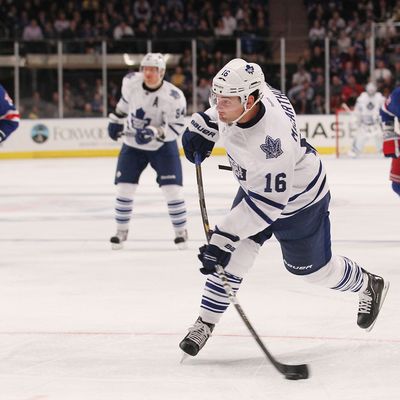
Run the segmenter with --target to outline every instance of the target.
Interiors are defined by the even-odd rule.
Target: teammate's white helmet
[[[236,58],[227,63],[216,75],[213,79],[212,84],[212,94],[223,96],[239,96],[242,104],[244,107],[246,105],[249,95],[258,89],[259,91],[259,97],[257,101],[261,100],[263,93],[262,87],[263,88],[265,81],[264,75],[260,66],[255,63],[249,63],[242,59]]]
[[[368,94],[368,95],[372,96],[376,93],[377,89],[374,83],[371,82],[366,85],[366,91]]]
[[[140,64],[140,70],[142,70],[144,66],[145,67],[156,67],[159,69],[160,75],[160,80],[162,80],[164,76],[166,67],[165,59],[161,53],[147,53],[142,60]]]

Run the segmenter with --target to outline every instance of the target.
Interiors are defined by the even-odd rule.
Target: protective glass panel
[[[67,40],[63,42],[63,61],[62,65],[63,71],[63,115],[65,118],[74,117],[99,117],[103,115],[104,106],[103,101],[104,93],[102,71],[102,42],[93,40]]]
[[[323,40],[320,42],[316,41],[312,42],[307,38],[300,38],[287,39],[285,56],[286,64],[286,92],[290,101],[291,101],[297,114],[325,114],[325,49]]]
[[[48,40],[44,41],[20,41],[20,59],[21,63],[20,74],[20,101],[19,110],[23,118],[28,118],[32,119],[41,118],[53,118],[58,117],[59,108],[58,101],[59,100],[57,66],[58,62],[57,49],[57,41],[53,40]]]

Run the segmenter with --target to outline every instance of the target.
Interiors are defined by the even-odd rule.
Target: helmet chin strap
[[[245,104],[244,109],[244,110],[242,114],[237,118],[234,121],[226,123],[230,126],[232,125],[236,125],[239,120],[246,114],[251,110],[252,110],[255,105],[261,100],[261,97],[258,97],[258,98],[253,104],[250,108],[247,109]]]

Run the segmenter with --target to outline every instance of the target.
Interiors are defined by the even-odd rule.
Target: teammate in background
[[[245,274],[252,266],[262,244],[274,234],[280,244],[286,269],[308,282],[341,291],[357,292],[359,297],[357,324],[364,329],[371,329],[378,315],[389,285],[386,280],[365,270],[354,261],[331,253],[331,245],[329,211],[330,194],[323,165],[315,149],[302,138],[296,126],[296,116],[291,104],[285,95],[266,84],[260,65],[236,58],[222,68],[213,79],[210,103],[212,107],[202,113],[194,113],[182,140],[186,157],[193,163],[196,151],[204,159],[208,156],[219,137],[223,139],[228,158],[239,187],[230,212],[215,227],[208,244],[200,248],[201,273],[208,275],[201,301],[200,315],[180,344],[181,350],[194,357],[205,344],[214,328],[229,305],[229,301],[215,267],[222,266],[233,289],[238,290]]]
[[[117,233],[110,239],[113,249],[120,249],[127,238],[130,220],[132,212],[134,196],[138,186],[140,176],[149,163],[158,175],[156,180],[162,191],[167,202],[168,210],[175,233],[174,243],[181,249],[187,248],[186,209],[182,191],[182,170],[177,141],[184,128],[184,118],[186,111],[186,100],[182,91],[164,79],[166,64],[163,56],[159,53],[148,53],[141,61],[139,73],[129,73],[123,79],[121,90],[122,94],[114,113],[109,114],[108,134],[115,141],[123,135],[123,143],[118,159],[115,180],[117,187],[115,214]]]
[[[383,95],[378,92],[374,83],[371,82],[366,85],[366,91],[364,92],[357,98],[354,110],[354,114],[356,118],[356,123],[358,128],[352,144],[352,148],[349,152],[349,156],[354,157],[359,156],[369,138],[374,138],[377,150],[380,154],[382,151],[382,131],[379,116],[379,111],[383,104],[385,99]]]
[[[14,105],[12,100],[2,85],[0,83],[0,143],[5,141],[11,134],[19,126],[20,116]]]
[[[395,130],[395,119],[399,122],[400,114],[400,87],[397,87],[390,95],[385,102],[380,111],[380,113],[384,135],[383,150],[385,157],[391,157],[392,159],[390,175],[390,179],[392,182],[392,190],[400,196],[400,135]]]

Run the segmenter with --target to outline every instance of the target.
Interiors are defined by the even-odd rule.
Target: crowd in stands
[[[107,39],[109,53],[120,53],[132,49],[132,41],[151,39],[157,46],[153,51],[181,53],[180,62],[167,70],[166,78],[185,92],[189,105],[193,103],[192,92],[193,82],[190,38],[197,38],[197,100],[199,109],[207,108],[212,76],[231,58],[235,56],[236,38],[240,38],[243,58],[263,64],[269,59],[270,50],[265,39],[269,35],[268,1],[264,0],[154,0],[67,0],[63,2],[48,0],[34,0],[23,2],[12,0],[0,0],[0,33],[2,38],[17,39],[28,44],[29,51],[35,51],[35,44],[45,41],[63,39],[65,51],[72,53],[97,53],[101,52],[100,39]],[[383,22],[376,31],[376,66],[374,78],[381,92],[386,96],[400,81],[400,46],[396,45],[396,28],[394,22],[400,21],[400,0],[303,0],[308,14],[309,31],[308,44],[297,63],[295,72],[288,77],[287,93],[299,114],[316,113],[325,113],[325,37],[330,39],[330,108],[332,113],[344,103],[352,106],[370,78],[370,49],[371,27],[373,22]],[[64,116],[99,116],[103,114],[101,71],[69,72],[64,75],[63,97],[64,101]],[[45,71],[48,75],[47,85],[36,87],[21,96],[21,110],[24,117],[58,116],[57,71]],[[126,70],[109,72],[107,111],[112,110],[118,100],[121,80]],[[145,45],[134,48],[138,53],[146,53]],[[178,41],[183,38],[187,41],[185,47]],[[53,82],[54,90],[49,90],[49,82]]]
[[[139,53],[146,53],[146,44],[138,45],[131,45],[132,41],[147,39],[163,41],[170,38],[170,42],[161,43],[155,51],[177,53],[182,51],[182,44],[175,42],[183,37],[187,42],[180,64],[167,71],[166,77],[183,90],[188,99],[188,103],[192,103],[192,60],[189,39],[195,37],[198,41],[199,62],[198,69],[198,100],[201,108],[205,108],[205,93],[210,84],[210,80],[220,67],[235,54],[235,38],[243,37],[244,52],[251,58],[257,58],[255,54],[266,48],[252,39],[255,35],[264,37],[268,35],[267,0],[226,0],[222,1],[214,0],[69,0],[62,2],[47,0],[34,0],[23,2],[8,0],[0,0],[0,15],[4,16],[0,21],[0,33],[2,38],[22,40],[21,54],[26,51],[39,53],[56,52],[56,39],[62,39],[64,43],[64,51],[68,53],[95,53],[101,51],[100,40],[107,39],[107,53],[121,53],[135,50]],[[67,98],[70,104],[65,107],[65,116],[79,112],[98,114],[102,112],[102,107],[93,107],[92,91],[89,92],[82,105],[82,100],[71,94],[72,102]],[[109,83],[108,109],[115,103],[114,92],[114,85],[120,85],[125,70],[116,76]],[[56,94],[38,91],[43,100],[52,109]],[[66,81],[64,91],[64,97],[75,91],[71,82]],[[33,97],[32,91],[21,97]],[[92,78],[92,86],[97,78]],[[31,112],[27,109],[24,116]],[[83,93],[78,89],[77,94]]]
[[[325,113],[325,38],[329,37],[330,57],[330,109],[332,113],[344,103],[350,107],[354,106],[357,97],[365,90],[365,86],[370,79],[370,57],[372,26],[374,22],[379,23],[376,28],[375,53],[376,62],[374,75],[371,79],[376,82],[378,89],[386,97],[400,82],[400,47],[396,42],[398,38],[394,22],[400,22],[400,0],[333,0],[329,1],[313,0],[304,0],[308,15],[309,31],[309,46],[297,63],[297,72],[292,76],[291,85],[288,94],[298,113]]]

